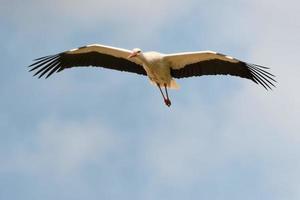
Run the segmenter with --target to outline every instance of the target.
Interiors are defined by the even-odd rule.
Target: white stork
[[[269,68],[244,62],[229,56],[211,51],[188,52],[172,54],[164,54],[152,51],[143,53],[140,49],[136,48],[131,51],[129,50],[96,44],[92,44],[60,53],[36,59],[34,63],[29,66],[31,71],[37,70],[34,75],[39,75],[39,78],[43,77],[47,78],[55,72],[59,72],[68,68],[83,66],[91,66],[100,67],[122,71],[130,72],[147,76],[153,84],[157,85],[162,95],[166,105],[170,107],[171,103],[169,98],[167,88],[176,89],[180,87],[178,85],[173,78],[181,78],[206,75],[231,75],[249,79],[262,86],[267,90],[274,86],[274,76],[265,70]],[[161,86],[166,90],[164,95]]]

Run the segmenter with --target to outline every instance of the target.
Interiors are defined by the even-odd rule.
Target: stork
[[[87,66],[101,67],[121,71],[130,72],[142,75],[148,76],[150,82],[156,85],[159,89],[165,103],[170,108],[171,102],[168,93],[168,89],[177,89],[180,87],[173,78],[181,78],[206,75],[230,75],[237,76],[251,80],[267,89],[272,89],[275,85],[274,75],[267,71],[269,68],[254,64],[248,63],[226,55],[211,51],[207,51],[187,52],[171,54],[164,54],[157,52],[143,52],[138,48],[134,48],[132,51],[125,49],[96,44],[92,44],[53,55],[42,57],[34,60],[35,62],[29,66],[31,71],[35,71],[34,76],[38,75],[39,78],[43,77],[47,78],[56,72],[60,72],[66,69],[74,67]],[[161,90],[163,86],[165,93]]]

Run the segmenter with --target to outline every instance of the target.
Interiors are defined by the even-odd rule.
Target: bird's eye
[[[140,49],[138,52],[137,50],[137,53],[141,53]]]

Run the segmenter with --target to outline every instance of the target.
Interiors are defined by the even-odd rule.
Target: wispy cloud
[[[58,177],[71,175],[80,171],[89,163],[105,161],[110,153],[113,153],[120,144],[118,138],[112,131],[108,129],[100,123],[95,121],[58,121],[54,119],[50,119],[40,123],[36,129],[34,136],[29,143],[15,143],[14,146],[8,154],[4,157],[3,163],[6,163],[0,169],[3,172],[22,171],[25,173],[35,174],[40,176],[44,176],[47,174]]]
[[[72,193],[75,188],[83,189],[80,195],[93,198],[154,199],[200,199],[299,199],[299,156],[300,148],[298,115],[300,110],[300,96],[297,91],[299,68],[298,54],[300,43],[298,2],[290,0],[284,4],[279,1],[254,1],[248,2],[231,0],[222,2],[206,1],[142,1],[133,0],[117,2],[91,0],[86,2],[65,0],[20,2],[22,1],[3,1],[1,8],[2,20],[9,24],[2,32],[5,56],[3,62],[13,67],[3,69],[1,84],[1,138],[10,143],[1,145],[0,161],[0,175],[11,181],[11,185],[0,187],[0,194],[13,195],[2,188],[23,188],[27,186],[31,191],[41,183],[47,182],[49,199],[62,180],[71,179],[70,187],[64,186],[64,192],[56,193],[58,198],[66,199],[62,193]],[[174,107],[166,109],[157,92],[142,78],[131,79],[133,76],[93,69],[66,71],[47,81],[33,79],[18,66],[37,55],[59,49],[71,48],[75,45],[94,41],[107,43],[130,48],[140,46],[161,48],[174,51],[211,49],[221,50],[249,61],[269,66],[279,82],[275,91],[268,92],[249,81],[224,77],[206,77],[181,80],[182,88],[177,92],[171,92]],[[11,174],[20,179],[24,176],[23,181],[12,180]],[[31,196],[21,191],[24,199]],[[20,53],[18,49],[27,49]]]

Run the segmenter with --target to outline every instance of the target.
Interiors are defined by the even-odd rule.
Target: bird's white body
[[[178,89],[179,87],[175,80],[171,77],[170,70],[171,69],[169,64],[168,63],[164,61],[164,54],[157,52],[151,51],[153,52],[146,52],[141,54],[137,59],[140,59],[143,64],[143,68],[144,68],[152,84],[157,85],[158,83],[161,87],[165,85],[169,88],[174,89]]]

